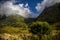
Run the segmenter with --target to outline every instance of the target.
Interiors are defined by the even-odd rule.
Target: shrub
[[[39,36],[39,40],[42,40],[43,36],[46,35],[50,35],[51,29],[50,25],[46,22],[41,22],[37,21],[37,22],[30,23],[32,24],[28,27],[30,28],[29,31],[33,34],[35,34]],[[47,39],[46,38],[46,40],[47,40]]]
[[[51,30],[51,28],[47,22],[41,22],[37,21],[39,22],[34,22],[30,25],[29,29],[30,27],[30,32],[32,32],[34,34],[44,34],[42,35],[47,34],[49,34]]]

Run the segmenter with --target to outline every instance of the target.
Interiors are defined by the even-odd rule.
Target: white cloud
[[[46,6],[47,7],[54,5],[56,3],[60,3],[60,0],[44,0],[40,3],[37,3],[37,6],[34,8],[38,9],[36,10],[42,12]]]
[[[28,3],[26,3],[25,7],[28,7]]]
[[[0,6],[0,14],[6,14],[8,17],[9,15],[16,15],[16,14],[25,17],[25,18],[35,18],[32,15],[33,13],[30,11],[30,9],[27,7],[28,6],[28,4],[25,5],[23,4],[14,5],[13,2],[9,1],[6,2]],[[31,16],[30,15],[31,15]],[[34,16],[35,16],[35,15]]]
[[[19,4],[20,7],[23,7],[25,5],[23,4]]]
[[[42,12],[45,7],[45,6],[40,4],[39,2],[36,7],[37,11],[38,11]]]

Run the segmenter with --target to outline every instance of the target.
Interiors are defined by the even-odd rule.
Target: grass
[[[0,33],[8,33],[12,34],[19,33],[29,33],[28,29],[21,28],[19,27],[14,27],[6,26],[1,28],[0,29]]]

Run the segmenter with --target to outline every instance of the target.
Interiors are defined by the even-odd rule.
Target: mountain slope
[[[29,24],[35,20],[35,18],[25,18],[18,15],[12,15],[7,17],[6,15],[0,15],[0,27],[5,26],[14,26],[15,27],[26,26],[26,24]]]
[[[60,3],[56,3],[56,4],[47,8],[45,8],[43,12],[38,16],[37,20],[40,21],[46,21],[50,23],[53,23],[60,22]]]

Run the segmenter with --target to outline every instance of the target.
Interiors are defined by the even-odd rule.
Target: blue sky
[[[17,0],[18,2],[16,3],[24,3],[24,4],[28,3],[30,10],[35,13],[38,13],[36,9],[35,8],[37,5],[37,3],[42,3],[40,2],[44,0]]]

